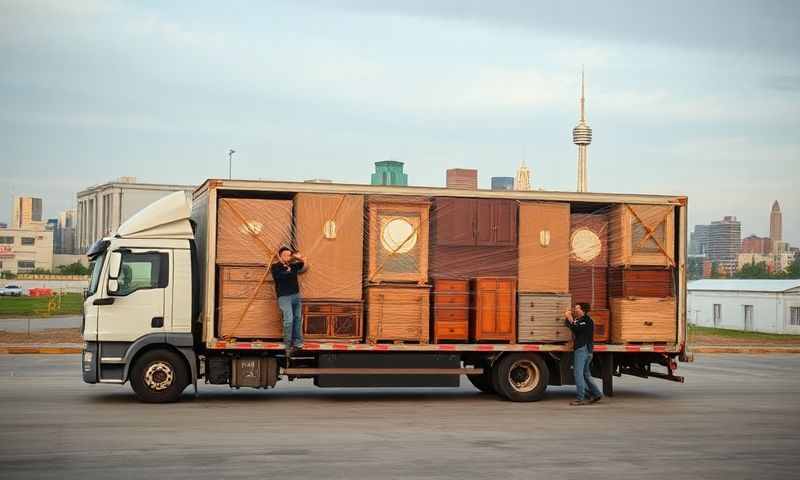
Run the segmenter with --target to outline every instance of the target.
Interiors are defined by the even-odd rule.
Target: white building
[[[191,193],[196,187],[188,185],[151,184],[137,183],[135,177],[122,177],[112,182],[87,188],[77,194],[77,220],[76,225],[77,247],[78,253],[83,253],[96,241],[115,232],[121,224],[144,207],[165,196],[176,191],[185,191]]]
[[[800,280],[769,280],[706,279],[688,282],[687,314],[690,323],[700,326],[773,333],[800,334]]]
[[[10,272],[14,274],[23,273],[30,273],[38,269],[52,271],[53,265],[53,232],[42,229],[22,229],[6,228],[0,230],[0,271]]]

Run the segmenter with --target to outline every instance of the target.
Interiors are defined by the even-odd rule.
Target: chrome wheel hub
[[[145,372],[144,378],[145,384],[150,390],[157,391],[163,391],[170,387],[174,381],[175,376],[174,371],[171,365],[165,362],[158,361],[150,364]]]
[[[514,390],[524,393],[532,391],[539,383],[540,373],[538,367],[531,360],[519,360],[513,364],[509,370],[508,381]]]

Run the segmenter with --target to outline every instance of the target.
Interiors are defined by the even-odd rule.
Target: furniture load
[[[608,342],[610,337],[610,311],[607,309],[592,309],[589,314],[593,321],[594,325],[594,333],[593,338],[594,342]]]
[[[275,257],[280,246],[291,244],[292,220],[292,200],[282,200],[223,198],[219,200],[217,222],[217,240],[216,263],[220,265],[269,265]]]
[[[565,324],[565,311],[570,309],[572,304],[571,295],[567,294],[553,294],[519,293],[519,318],[518,335],[520,343],[545,342],[565,342],[571,340],[571,332]]]
[[[470,324],[470,338],[475,341],[499,341],[514,342],[516,334],[516,279],[504,277],[480,277],[471,280],[470,287],[472,291],[471,310],[472,318]]]
[[[445,340],[468,341],[470,302],[469,282],[465,280],[458,280],[436,279],[433,284],[433,320],[434,324],[433,333],[434,343]]]
[[[446,197],[438,197],[434,199],[431,214],[431,248],[430,275],[435,278],[466,279],[479,276],[517,276],[517,203],[512,200],[478,199]]]
[[[677,336],[676,321],[676,301],[674,297],[665,298],[643,297],[630,297],[626,298],[614,298],[610,299],[611,321],[611,339],[613,343],[642,342],[674,342]]]
[[[303,274],[300,283],[302,298],[306,299],[345,300],[361,300],[363,292],[362,283],[364,218],[364,198],[360,195],[344,195],[297,193],[294,201],[296,246],[299,251],[308,257],[313,266]]]
[[[674,206],[621,204],[613,207],[609,216],[609,266],[629,266],[633,265],[675,267],[675,223]]]
[[[519,207],[519,251],[518,288],[520,292],[559,293],[567,293],[569,289],[569,267],[570,205],[566,203],[538,202],[520,202]]]
[[[395,282],[415,282],[421,285],[427,283],[428,275],[428,256],[429,200],[423,199],[382,197],[378,196],[368,199],[369,221],[368,250],[368,283]]]
[[[608,219],[606,214],[571,214],[570,250],[570,266],[586,266],[603,267],[608,267]]]
[[[614,297],[675,297],[673,274],[674,270],[670,268],[658,267],[611,267],[608,275],[609,283],[609,296]]]
[[[362,331],[363,319],[361,302],[331,302],[309,301],[304,299],[302,304],[303,320],[303,332],[305,340],[328,341],[360,341],[362,337]]]
[[[218,337],[223,338],[240,338],[281,339],[283,335],[282,315],[278,307],[274,283],[267,267],[244,267],[219,265],[218,309],[217,313],[218,325]]]
[[[430,314],[430,287],[413,285],[394,285],[385,284],[367,286],[367,339],[371,344],[380,341],[403,341],[423,343],[428,343],[430,326],[429,322]]]
[[[570,273],[570,291],[574,303],[588,303],[592,311],[599,309],[608,309],[608,293],[607,268],[602,267],[570,265],[569,271]]]

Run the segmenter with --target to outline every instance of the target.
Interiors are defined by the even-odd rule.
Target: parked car
[[[0,288],[0,296],[22,296],[22,290],[19,286],[15,285],[8,285],[5,287]]]

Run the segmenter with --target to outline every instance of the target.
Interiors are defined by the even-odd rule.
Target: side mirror
[[[116,279],[119,277],[121,266],[122,253],[115,251],[111,252],[109,262],[109,270],[108,279]]]
[[[107,286],[107,290],[109,294],[113,294],[117,292],[119,289],[119,281],[116,279],[109,279],[108,282]]]

